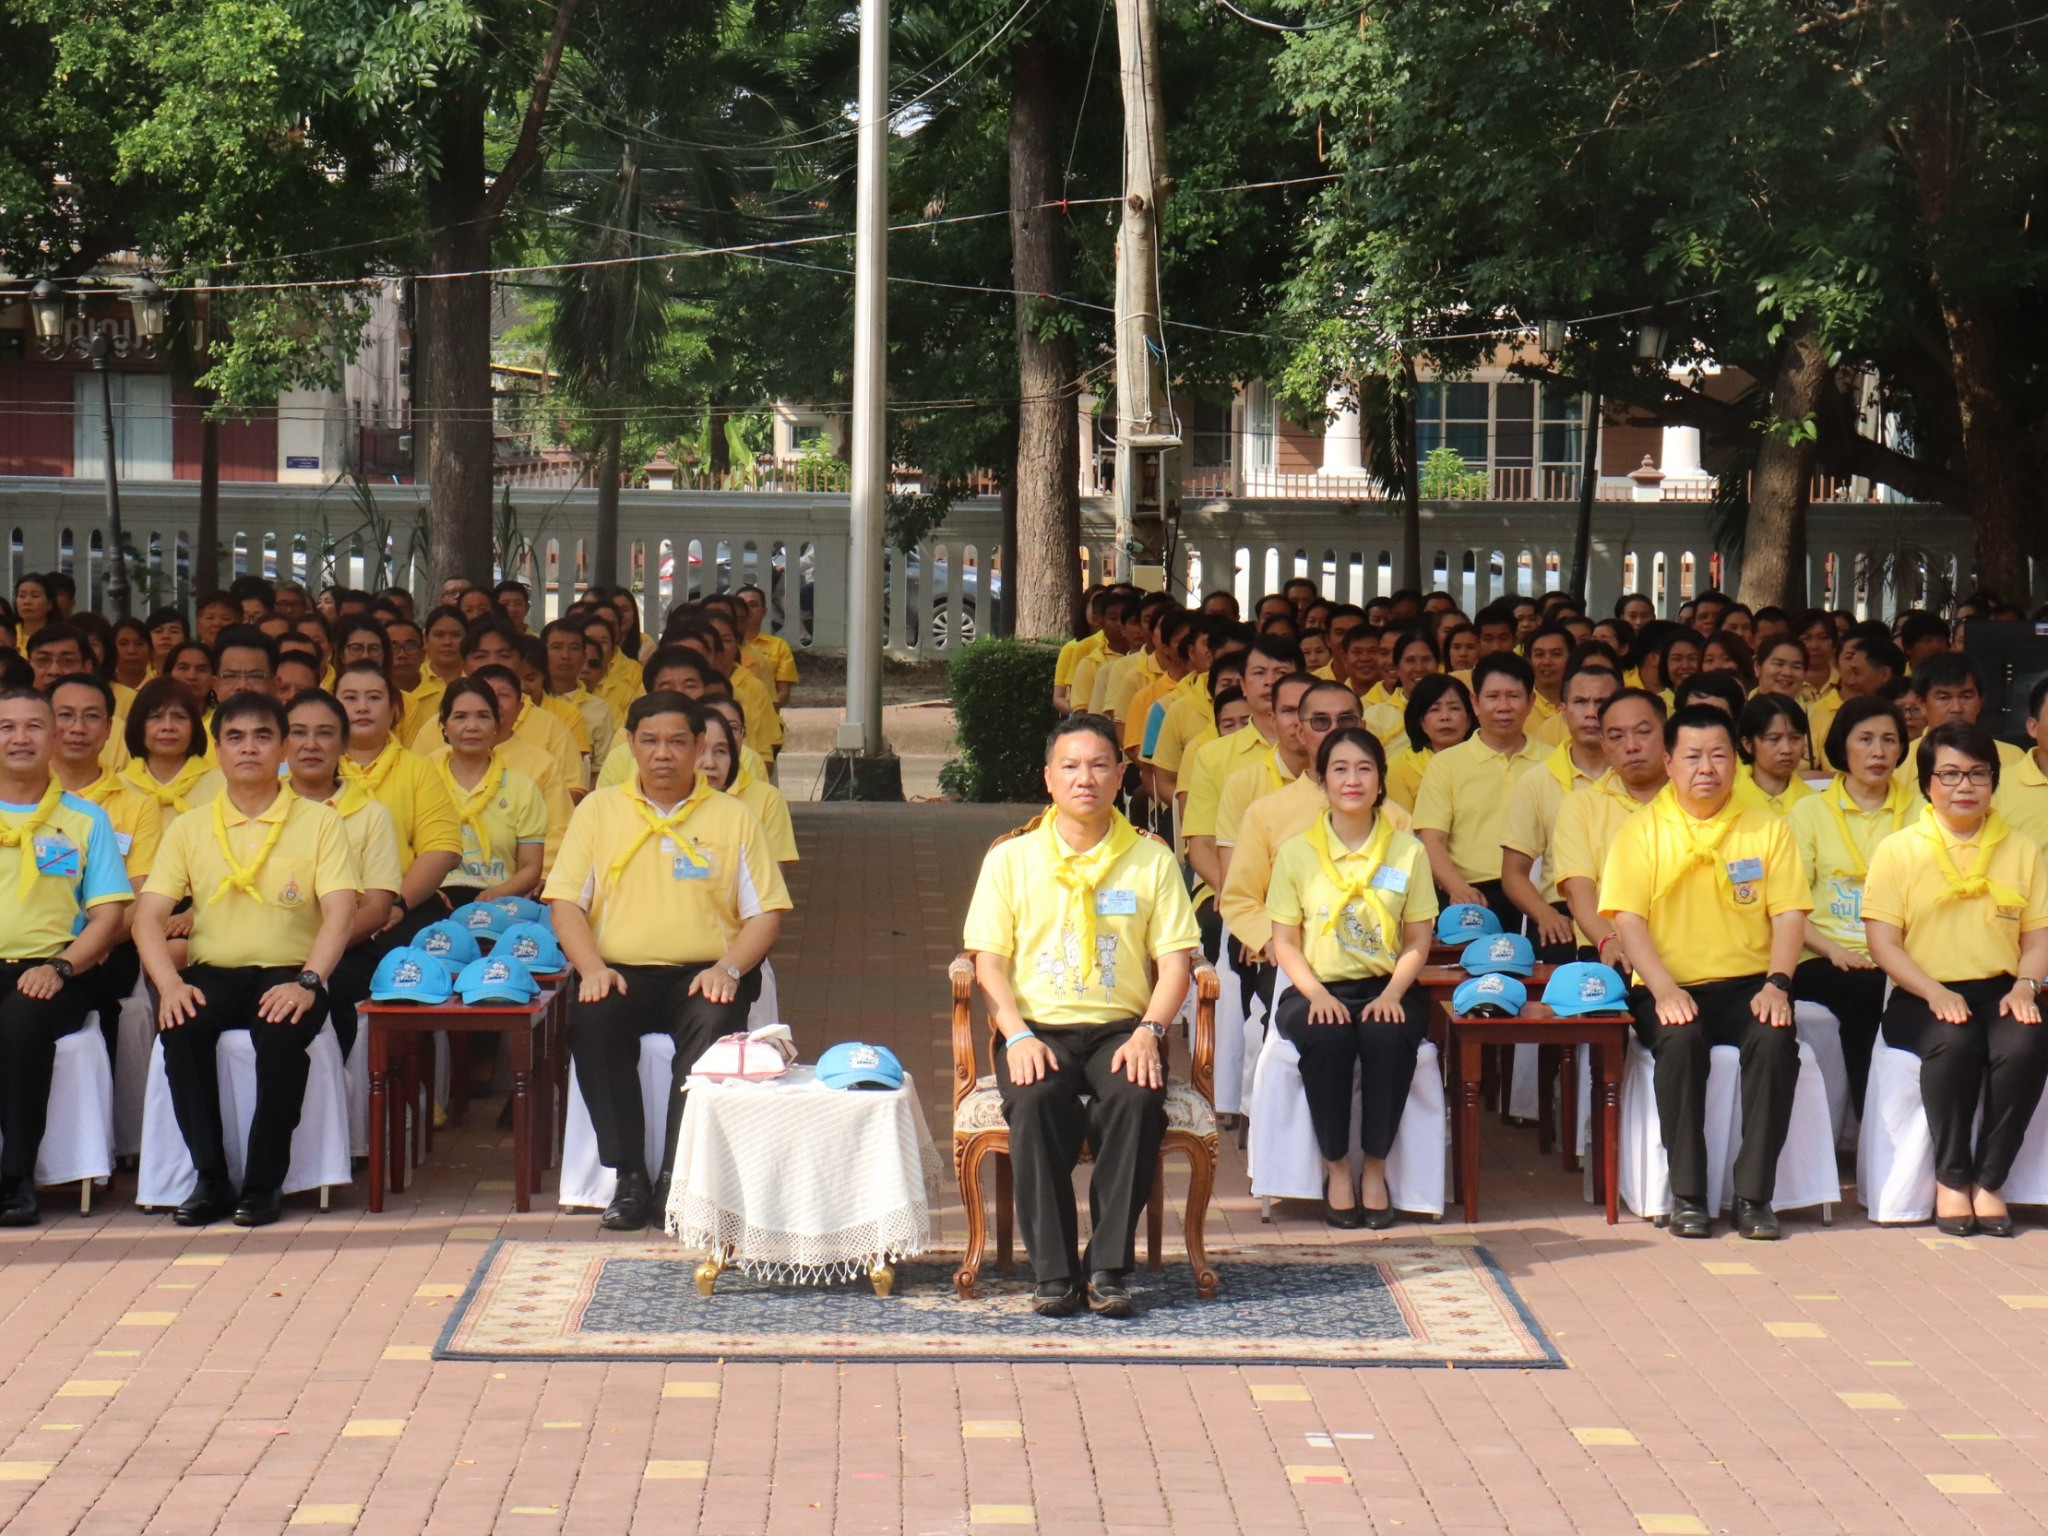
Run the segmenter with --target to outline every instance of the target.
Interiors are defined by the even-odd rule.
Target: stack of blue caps
[[[455,986],[466,1005],[493,1003],[525,1004],[537,997],[541,990],[527,967],[518,960],[493,954],[467,965],[456,979]]]
[[[1502,926],[1496,914],[1487,906],[1476,904],[1452,904],[1442,910],[1437,921],[1436,938],[1439,943],[1449,945],[1463,945],[1478,937],[1500,933]]]
[[[1459,962],[1469,975],[1476,976],[1492,973],[1505,973],[1523,977],[1529,977],[1535,969],[1536,959],[1532,943],[1525,935],[1496,932],[1474,940],[1463,949]]]
[[[566,970],[566,960],[553,933],[546,925],[536,922],[519,922],[506,929],[499,937],[493,952],[493,957],[516,959],[532,972],[540,974],[553,974]]]
[[[513,923],[539,924],[551,926],[551,913],[549,908],[541,903],[522,897],[502,897],[487,903],[505,913]]]
[[[373,974],[369,999],[379,1002],[404,1002],[432,1006],[448,1002],[454,990],[455,974],[440,958],[422,949],[407,947],[394,950],[384,956]]]
[[[477,941],[462,924],[452,918],[441,920],[422,928],[414,940],[414,947],[441,960],[455,971],[481,957],[482,951]]]
[[[474,902],[463,907],[449,920],[459,925],[479,944],[492,944],[517,920],[495,903]]]

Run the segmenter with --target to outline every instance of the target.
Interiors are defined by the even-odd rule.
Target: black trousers
[[[36,1000],[16,991],[16,982],[22,973],[41,961],[0,961],[0,1144],[0,1180],[11,1186],[22,1178],[32,1180],[45,1125],[57,1041],[82,1027],[95,1002],[84,982],[92,973],[60,988],[54,999]]]
[[[260,1021],[256,1013],[263,994],[273,987],[295,981],[300,965],[228,968],[196,963],[181,973],[207,1000],[190,1021],[160,1032],[175,1114],[196,1170],[203,1179],[227,1180],[228,1170],[216,1067],[216,1047],[221,1035],[231,1030],[249,1030],[256,1053],[257,1096],[244,1167],[243,1192],[278,1190],[288,1172],[292,1137],[300,1119],[309,1070],[307,1051],[329,1015],[329,996],[322,990],[298,1024]]]
[[[1655,1091],[1672,1192],[1677,1197],[1704,1201],[1708,1192],[1704,1113],[1711,1047],[1734,1044],[1741,1054],[1742,1139],[1734,1164],[1733,1193],[1741,1198],[1768,1203],[1774,1191],[1776,1166],[1788,1131],[1799,1066],[1795,1028],[1776,1028],[1757,1020],[1748,1007],[1765,979],[1753,976],[1701,983],[1684,988],[1698,1005],[1695,1019],[1682,1026],[1665,1026],[1657,1019],[1654,999],[1646,986],[1632,987],[1629,996],[1637,1036],[1655,1057]]]
[[[1501,924],[1503,932],[1522,933],[1525,923],[1525,915],[1507,894],[1501,879],[1486,880],[1472,883]]]
[[[1849,1084],[1850,1100],[1859,1115],[1863,1112],[1872,1054],[1884,1005],[1885,973],[1878,969],[1845,971],[1816,956],[1801,963],[1794,972],[1795,998],[1822,1006],[1835,1016],[1840,1026],[1840,1040]]]
[[[79,989],[86,998],[85,1012],[97,1011],[101,1030],[111,1060],[116,1055],[119,1030],[119,1011],[122,1004],[133,992],[140,973],[139,955],[133,942],[116,945],[101,963],[82,975],[66,990]]]
[[[996,1079],[1009,1131],[1018,1221],[1038,1282],[1074,1279],[1099,1271],[1126,1271],[1134,1266],[1136,1224],[1149,1194],[1166,1125],[1165,1090],[1142,1087],[1110,1067],[1116,1052],[1134,1032],[1136,1020],[1091,1025],[1031,1026],[1052,1052],[1060,1068],[1028,1086],[1011,1082],[1006,1050],[996,1052]],[[1085,1255],[1078,1252],[1078,1222],[1072,1177],[1085,1141],[1095,1154],[1090,1186],[1091,1235]]]
[[[1998,1014],[1998,1002],[2013,987],[2013,976],[1946,983],[1970,1004],[1970,1022],[1953,1026],[1935,1018],[1925,1001],[1896,987],[1881,1019],[1885,1043],[1921,1057],[1921,1094],[1934,1147],[1937,1180],[1952,1189],[1979,1185],[1992,1192],[2002,1189],[2048,1079],[2048,1026],[2031,1026]],[[1981,1095],[1984,1116],[1973,1147],[1972,1131]]]
[[[368,998],[374,973],[385,954],[394,946],[394,932],[375,936],[345,951],[329,977],[328,990],[331,1018],[343,1058],[347,1059],[357,1036],[359,1020],[358,1010]]]
[[[1527,935],[1535,947],[1536,957],[1539,962],[1555,965],[1570,963],[1581,958],[1584,946],[1578,946],[1576,932],[1569,940],[1555,944],[1545,944],[1538,940],[1534,925],[1521,913],[1522,920],[1519,929]],[[1551,904],[1554,910],[1569,921],[1571,916],[1568,904],[1561,900]]]
[[[1212,966],[1217,962],[1223,935],[1223,926],[1214,897],[1204,899],[1194,910],[1203,953]]]
[[[1278,1029],[1300,1051],[1300,1071],[1319,1148],[1326,1162],[1349,1157],[1353,1067],[1360,1067],[1361,1090],[1360,1147],[1367,1156],[1384,1160],[1394,1144],[1415,1069],[1419,1046],[1428,1036],[1427,1006],[1418,988],[1411,988],[1403,999],[1404,1019],[1396,1025],[1363,1018],[1363,1008],[1386,990],[1388,976],[1327,983],[1328,990],[1351,1011],[1351,1022],[1335,1025],[1310,1024],[1308,998],[1291,987],[1276,1008]]]
[[[747,1012],[762,987],[758,968],[743,978],[732,1002],[720,1005],[687,990],[704,964],[674,966],[622,965],[614,967],[628,983],[624,996],[616,991],[597,1003],[576,1003],[568,1038],[581,1092],[592,1121],[602,1164],[615,1170],[645,1172],[645,1119],[639,1080],[640,1037],[654,1033],[667,1034],[675,1044],[664,1146],[663,1166],[672,1168],[683,1112],[682,1086],[693,1065],[715,1038],[745,1029]]]

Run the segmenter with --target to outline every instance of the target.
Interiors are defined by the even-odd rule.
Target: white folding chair
[[[328,1208],[331,1187],[348,1185],[352,1178],[346,1073],[332,1023],[324,1025],[308,1049],[309,1075],[282,1193],[319,1189],[321,1209]],[[175,1116],[160,1040],[152,1047],[142,1129],[136,1205],[145,1208],[174,1207],[194,1191],[198,1177]],[[236,1029],[221,1034],[215,1057],[229,1178],[239,1186],[243,1177],[249,1132],[256,1106],[256,1064],[254,1044],[248,1031]]]
[[[118,1157],[135,1157],[140,1153],[152,1050],[158,1032],[145,980],[139,977],[134,988],[120,1005],[117,1025],[114,1076],[115,1151]]]
[[[77,1182],[80,1214],[90,1213],[93,1184],[105,1185],[111,1176],[114,1157],[114,1079],[97,1012],[90,1012],[83,1026],[57,1040],[47,1107],[46,1125],[36,1162],[33,1181],[40,1188]]]
[[[1799,1048],[1800,1065],[1789,1131],[1778,1162],[1772,1206],[1779,1211],[1820,1206],[1824,1225],[1832,1225],[1834,1203],[1841,1199],[1840,1177],[1825,1089],[1813,1050],[1802,1041]],[[1671,1212],[1671,1191],[1654,1086],[1654,1058],[1639,1042],[1631,1048],[1622,1083],[1618,1191],[1621,1201],[1638,1217],[1661,1220]],[[1733,1203],[1732,1164],[1741,1139],[1740,1064],[1738,1047],[1723,1044],[1712,1048],[1704,1116],[1707,1146],[1709,1211],[1724,1211]]]
[[[1933,1144],[1920,1091],[1921,1059],[1915,1053],[1890,1047],[1880,1038],[1875,1045],[1858,1146],[1858,1195],[1871,1221],[1878,1223],[1926,1222],[1934,1216],[1936,1184]],[[2048,1094],[2034,1114],[2002,1194],[2010,1204],[2048,1204]],[[1981,1124],[1981,1103],[1975,1120]]]
[[[616,1193],[616,1173],[600,1161],[596,1136],[572,1060],[569,1077],[557,1204],[564,1209],[606,1208]],[[648,1170],[659,1168],[665,1148],[667,1107],[675,1045],[669,1035],[657,1032],[641,1035],[638,1067],[644,1120],[644,1154]]]
[[[1256,1001],[1249,1015],[1242,1004],[1242,985],[1230,959],[1231,938],[1225,926],[1216,967],[1220,989],[1215,1012],[1216,1040],[1214,1066],[1214,1110],[1220,1114],[1237,1114],[1245,1111],[1248,1057],[1247,1039],[1257,1029],[1260,1015]]]
[[[1855,1145],[1858,1116],[1857,1107],[1850,1103],[1850,1088],[1844,1052],[1841,1044],[1839,1020],[1828,1008],[1812,1001],[1797,1001],[1795,1005],[1795,1027],[1801,1041],[1812,1049],[1820,1069],[1828,1098],[1830,1117],[1838,1148]]]

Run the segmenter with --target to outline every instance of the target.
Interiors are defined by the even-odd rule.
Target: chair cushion
[[[957,1105],[954,1128],[956,1137],[1006,1128],[1001,1101],[993,1075],[979,1078],[975,1088]],[[1213,1136],[1217,1130],[1212,1106],[1189,1084],[1169,1083],[1165,1097],[1168,1129],[1187,1131],[1199,1137]]]

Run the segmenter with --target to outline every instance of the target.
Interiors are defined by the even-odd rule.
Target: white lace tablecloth
[[[876,1265],[921,1254],[930,1240],[929,1211],[941,1167],[911,1080],[895,1091],[831,1089],[817,1082],[812,1067],[799,1065],[771,1083],[692,1083],[687,1095],[665,1226],[687,1248],[727,1254],[726,1263],[759,1280],[814,1282],[862,1278]]]

